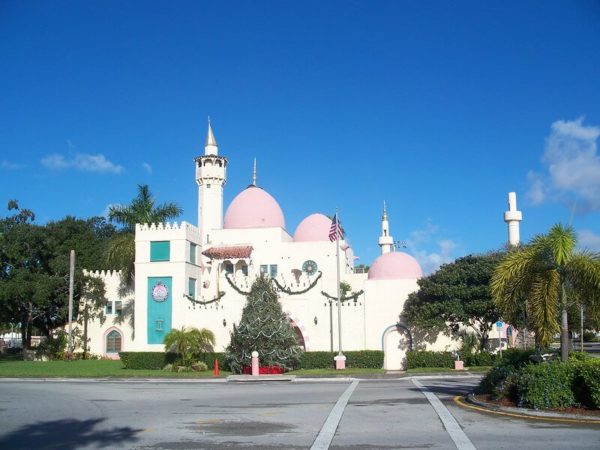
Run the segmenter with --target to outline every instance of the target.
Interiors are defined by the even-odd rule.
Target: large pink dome
[[[285,228],[285,222],[283,213],[277,201],[269,194],[261,188],[254,186],[250,186],[235,197],[227,209],[224,219],[224,228],[228,229],[237,228],[257,228],[276,227]]]
[[[331,219],[324,215],[319,213],[315,213],[304,218],[298,226],[294,235],[294,241],[298,242],[315,241],[329,241],[329,232],[331,225]]]
[[[393,252],[380,255],[373,263],[368,273],[368,279],[375,280],[413,279],[418,279],[422,277],[422,270],[416,259],[406,253],[398,252]]]

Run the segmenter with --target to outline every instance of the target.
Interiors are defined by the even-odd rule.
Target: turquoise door
[[[148,305],[147,328],[147,340],[148,344],[162,344],[165,336],[171,329],[172,301],[172,277],[148,277]]]

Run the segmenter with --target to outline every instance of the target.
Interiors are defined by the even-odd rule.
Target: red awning
[[[209,258],[214,259],[235,259],[250,258],[253,248],[252,246],[229,246],[225,247],[212,247],[201,253]]]

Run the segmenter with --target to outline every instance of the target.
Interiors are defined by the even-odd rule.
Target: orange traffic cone
[[[216,377],[220,376],[219,364],[219,360],[217,359],[215,359],[214,366],[214,376]]]

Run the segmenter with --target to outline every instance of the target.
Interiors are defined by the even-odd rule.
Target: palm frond
[[[559,291],[560,287],[560,276],[557,270],[551,270],[542,272],[537,274],[531,286],[530,294],[528,298],[530,305],[530,319],[537,336],[542,346],[548,346],[552,341],[553,335],[560,330],[558,319]]]

